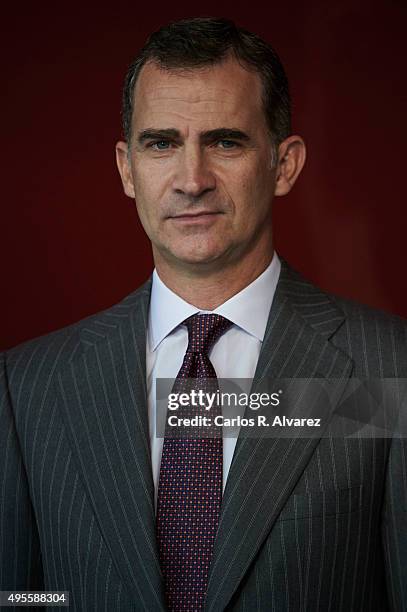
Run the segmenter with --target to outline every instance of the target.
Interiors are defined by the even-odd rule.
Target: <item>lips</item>
[[[188,213],[177,215],[172,216],[169,218],[174,219],[183,219],[187,220],[189,219],[191,220],[207,216],[213,216],[219,214],[224,214],[219,211],[197,211],[193,213]]]

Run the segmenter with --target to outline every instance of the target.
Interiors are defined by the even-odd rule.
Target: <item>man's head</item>
[[[224,19],[213,19],[197,18],[178,21],[169,25],[152,34],[141,51],[128,70],[124,85],[122,107],[123,131],[127,143],[131,141],[134,104],[134,89],[143,66],[148,62],[152,62],[167,70],[209,67],[218,64],[228,56],[232,56],[245,67],[257,73],[262,83],[262,103],[271,139],[276,146],[291,134],[291,104],[288,83],[284,69],[275,51],[258,36],[246,30],[236,27],[232,21]]]
[[[193,19],[174,23],[153,34],[128,72],[123,97],[123,119],[126,141],[117,144],[117,159],[126,194],[135,199],[142,224],[152,243],[156,266],[190,269],[205,274],[228,265],[269,260],[272,254],[271,225],[271,201],[273,196],[287,193],[301,170],[305,157],[304,146],[300,137],[290,136],[290,105],[287,82],[283,68],[275,52],[257,36],[237,27],[230,21],[218,19]]]

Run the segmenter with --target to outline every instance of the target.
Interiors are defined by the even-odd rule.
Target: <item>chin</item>
[[[205,267],[221,260],[225,252],[224,250],[209,250],[205,251],[201,250],[199,251],[179,251],[171,253],[171,259],[175,260],[179,263],[186,265],[194,266],[201,266]]]
[[[185,264],[203,264],[209,264],[218,260],[226,253],[225,244],[208,244],[203,241],[198,244],[197,245],[195,240],[193,245],[187,245],[185,239],[183,244],[177,244],[177,248],[172,248],[166,251],[170,254],[172,260],[176,260]]]
[[[195,254],[197,255],[191,254],[186,255],[184,254],[177,257],[177,260],[187,265],[208,265],[219,260],[219,255],[213,254]]]

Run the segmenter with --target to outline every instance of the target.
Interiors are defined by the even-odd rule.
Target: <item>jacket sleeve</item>
[[[406,406],[404,401],[403,405],[398,436],[393,438],[388,461],[383,511],[382,534],[385,558],[387,590],[390,609],[395,612],[407,612],[407,449]]]
[[[5,354],[0,354],[0,590],[43,590],[43,574],[39,536],[30,496],[28,482],[16,431],[10,396],[5,361]]]

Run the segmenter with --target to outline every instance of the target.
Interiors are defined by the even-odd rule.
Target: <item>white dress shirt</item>
[[[281,266],[278,256],[274,253],[273,259],[264,272],[245,288],[211,312],[219,314],[233,322],[232,326],[221,336],[208,354],[218,378],[253,379],[256,368],[271,306],[280,273]],[[182,321],[195,314],[209,312],[200,309],[185,301],[165,286],[154,269],[153,275],[146,347],[146,363],[149,427],[152,461],[152,467],[156,504],[163,440],[155,436],[156,412],[156,378],[175,379],[181,367],[188,343],[188,331]],[[225,486],[237,440],[236,437],[223,437],[223,491]]]

